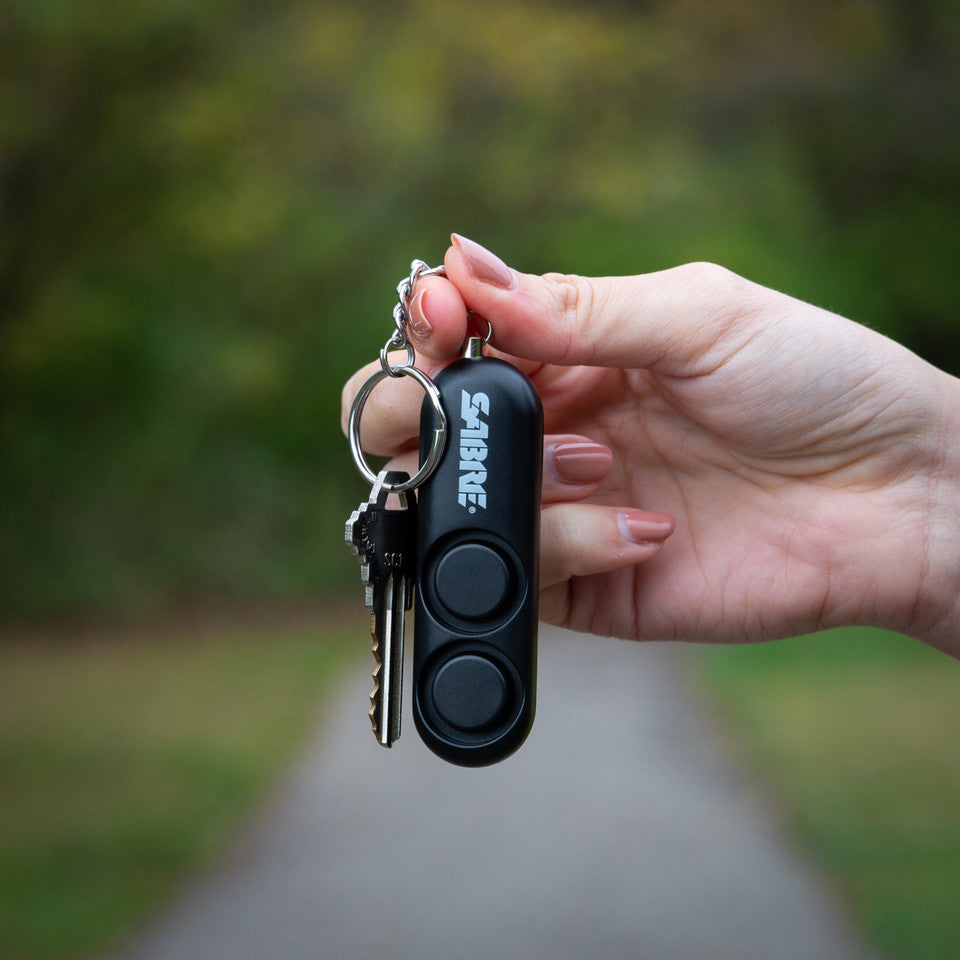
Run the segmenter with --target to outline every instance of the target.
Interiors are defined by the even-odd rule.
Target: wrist
[[[845,476],[820,524],[825,597],[816,619],[819,627],[862,624],[898,631],[960,658],[960,381],[914,358],[907,364],[896,360],[901,373],[899,407],[895,417],[888,417],[874,469]]]
[[[920,441],[919,460],[926,466],[914,479],[919,497],[918,516],[922,518],[916,527],[914,541],[908,548],[919,560],[914,590],[904,589],[903,604],[891,626],[960,659],[960,380],[932,368],[934,411],[930,433]]]

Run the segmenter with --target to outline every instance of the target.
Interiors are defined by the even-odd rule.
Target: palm
[[[614,469],[592,500],[600,503],[667,511],[677,517],[677,531],[659,556],[649,564],[568,581],[543,591],[544,616],[576,629],[627,637],[723,640],[788,635],[809,629],[812,610],[820,627],[830,623],[830,577],[818,559],[824,538],[858,543],[881,528],[898,467],[888,448],[922,416],[922,402],[905,392],[901,404],[879,410],[873,397],[887,395],[874,381],[884,376],[881,358],[858,357],[859,376],[851,388],[850,356],[823,357],[812,370],[809,344],[798,350],[797,362],[777,365],[792,372],[794,383],[768,382],[753,343],[750,361],[735,354],[705,376],[666,377],[645,371],[545,366],[532,374],[543,399],[547,433],[582,433],[607,444],[614,452]]]

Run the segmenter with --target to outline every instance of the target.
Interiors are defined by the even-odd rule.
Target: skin
[[[494,350],[530,375],[543,400],[547,447],[542,524],[541,620],[578,630],[639,640],[750,641],[797,635],[849,623],[897,629],[960,657],[960,534],[958,530],[960,383],[896,343],[858,324],[748,281],[712,264],[692,264],[636,277],[531,276],[512,270],[473,242],[456,236],[444,259],[446,277],[427,277],[414,289],[408,330],[422,368],[431,374],[456,356],[467,330],[468,309],[491,321]],[[414,470],[420,390],[408,377],[378,384],[365,408],[361,435],[364,448]],[[588,442],[612,452],[593,481],[566,482],[549,457],[558,444]],[[378,364],[355,373],[343,390],[344,419],[358,387]]]

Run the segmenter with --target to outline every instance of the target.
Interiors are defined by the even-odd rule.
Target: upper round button
[[[508,597],[510,586],[510,570],[505,560],[497,551],[483,544],[468,543],[456,546],[443,556],[436,567],[435,578],[436,594],[447,611],[456,616],[471,620],[483,620],[494,615]]]

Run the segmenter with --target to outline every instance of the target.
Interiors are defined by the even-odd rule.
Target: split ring
[[[482,339],[483,345],[486,346],[491,340],[493,333],[493,326],[490,320],[472,310],[467,310],[467,317],[468,325],[473,320],[477,320],[486,323],[487,327],[487,331],[485,335]],[[470,335],[468,329],[468,336]]]
[[[383,371],[391,377],[397,377],[402,375],[404,369],[412,369],[415,362],[415,352],[413,346],[408,342],[402,345],[407,354],[406,364],[390,365],[388,357],[388,349],[392,346],[399,346],[394,343],[394,338],[391,338],[380,351],[380,361]]]
[[[429,478],[438,466],[444,451],[447,433],[447,417],[442,405],[439,390],[428,376],[415,367],[403,365],[378,369],[363,383],[352,404],[348,423],[348,435],[354,462],[362,476],[372,485],[377,481],[378,477],[368,464],[361,447],[359,437],[360,418],[365,404],[374,387],[383,379],[389,376],[409,376],[416,380],[430,401],[438,424],[434,430],[430,448],[424,461],[417,473],[407,481],[394,484],[383,483],[382,488],[388,493],[404,493],[419,486]]]

